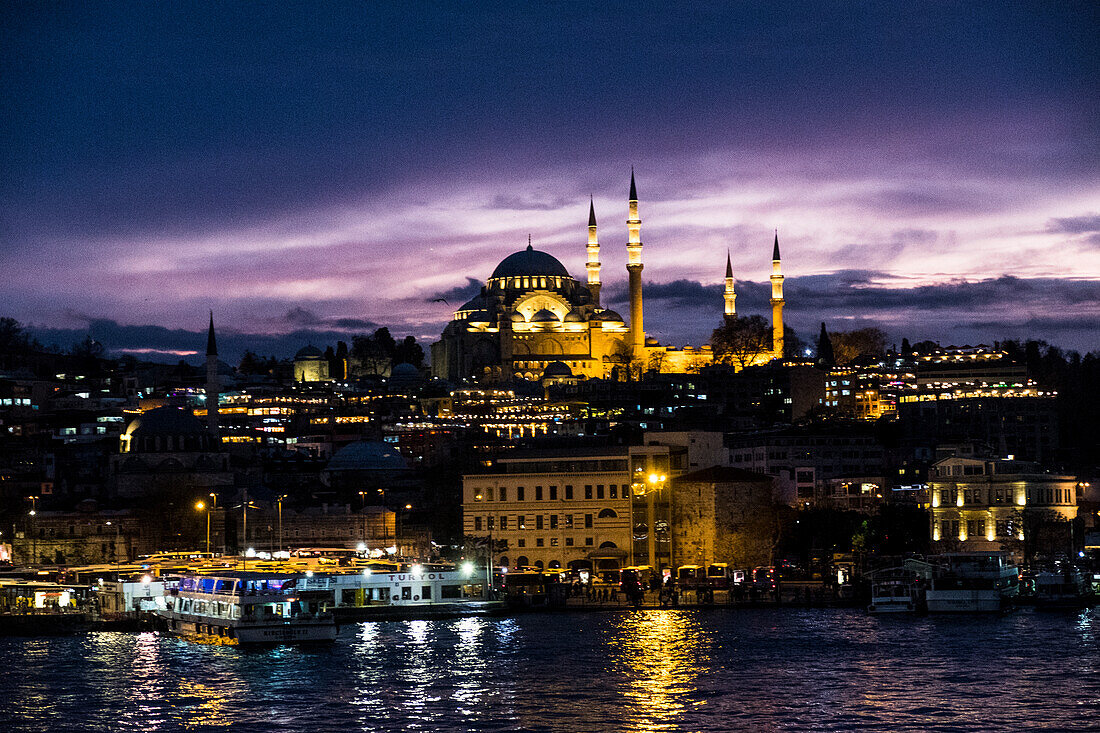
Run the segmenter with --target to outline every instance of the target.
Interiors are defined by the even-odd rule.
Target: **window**
[[[522,530],[526,528],[525,515],[518,515],[517,520],[517,528]]]
[[[525,547],[526,545],[526,540],[522,538],[517,540],[517,546],[521,548]]]
[[[543,486],[535,486],[535,500],[543,500]]]
[[[552,484],[549,488],[549,496],[550,500],[557,500],[558,497],[557,486]]]
[[[489,515],[486,519],[487,523],[487,529],[491,532],[494,528],[494,517]]]
[[[507,487],[500,487],[498,491],[498,495],[499,501],[506,501],[507,497]]]
[[[573,528],[573,514],[565,514],[564,517],[564,524],[565,528]]]
[[[539,514],[541,515],[536,515],[536,530],[542,530],[544,527],[544,520],[543,515]]]
[[[479,502],[483,500],[483,495],[480,490],[475,488],[474,491],[474,501]]]
[[[537,538],[536,541],[536,546],[539,547],[543,547],[545,543],[544,539],[542,538]]]
[[[525,491],[523,486],[516,486],[516,495],[517,501],[524,501],[525,497]]]
[[[585,528],[593,528],[593,514],[585,514]]]
[[[552,514],[549,518],[549,525],[550,529],[558,529],[558,520],[559,518],[557,514]]]
[[[482,518],[479,516],[474,516],[474,531],[481,531],[482,527]]]
[[[589,500],[593,498],[593,489],[592,485],[585,485],[585,499],[589,499]]]
[[[550,546],[555,547],[559,545],[559,539],[555,537],[550,539]]]
[[[446,599],[455,599],[461,597],[461,586],[457,585],[445,585],[441,587],[441,598]]]
[[[499,529],[503,531],[507,530],[508,525],[507,522],[507,516],[501,515],[499,523]]]
[[[593,546],[594,544],[594,538],[590,537],[586,537],[585,540],[585,545],[588,546]]]
[[[432,596],[431,590],[432,590],[430,585],[422,586],[420,596],[421,600],[431,600]]]
[[[488,487],[485,491],[487,501],[493,501],[493,494],[494,490],[492,487]]]
[[[611,484],[609,487],[609,496],[612,500],[617,498],[617,485]]]
[[[596,485],[596,498],[601,500],[604,499],[604,485],[600,484],[601,485]]]
[[[401,590],[401,600],[411,600],[412,590],[411,586],[403,586]]]
[[[573,493],[573,485],[565,485],[564,489],[565,491],[565,500],[571,500],[574,498]]]
[[[618,516],[614,510],[609,508],[605,508],[599,512],[598,517],[602,519],[613,518],[617,518]]]

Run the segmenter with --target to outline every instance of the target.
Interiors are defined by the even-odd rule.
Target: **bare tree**
[[[736,317],[728,319],[723,325],[713,331],[711,338],[711,343],[716,363],[733,365],[739,370],[757,363],[772,350],[770,325],[760,316],[754,315],[747,317]]]

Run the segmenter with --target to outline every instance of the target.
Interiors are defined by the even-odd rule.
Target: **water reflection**
[[[620,617],[616,625],[617,634],[609,641],[616,671],[622,678],[622,691],[626,699],[625,726],[627,730],[644,732],[681,730],[683,713],[699,698],[697,683],[701,671],[707,669],[710,661],[709,644],[692,612],[667,610],[638,612]]]

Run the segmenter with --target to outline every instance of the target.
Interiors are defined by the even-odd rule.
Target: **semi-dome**
[[[559,320],[556,314],[552,311],[548,309],[540,309],[539,311],[535,312],[531,318],[531,322],[535,323],[558,322]]]
[[[583,322],[585,318],[579,313],[575,310],[571,311],[565,316],[564,321],[568,323]]]
[[[570,277],[568,272],[561,262],[548,253],[536,250],[529,245],[526,249],[512,254],[501,261],[491,275],[491,279],[519,276],[545,276]]]
[[[320,349],[312,345],[306,345],[295,354],[294,361],[313,359],[321,359],[324,355]]]
[[[518,311],[516,311],[511,314],[510,319],[513,323],[525,322],[525,317]]]
[[[346,446],[335,453],[326,466],[326,471],[402,471],[408,468],[404,459],[398,451],[391,445],[381,441],[357,441]]]
[[[467,320],[471,322],[488,323],[491,321],[489,313],[483,310],[479,310],[470,314]]]

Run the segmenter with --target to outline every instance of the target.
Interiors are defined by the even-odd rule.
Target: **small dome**
[[[525,322],[526,320],[522,313],[516,311],[511,314],[510,319],[513,323]]]
[[[620,323],[624,322],[622,317],[617,312],[608,309],[600,312],[593,320],[598,320],[610,322],[616,322]]]
[[[560,361],[554,361],[547,366],[543,373],[543,378],[553,378],[572,377],[573,374],[569,366]]]
[[[206,430],[203,424],[191,411],[171,406],[163,406],[144,412],[127,426],[126,434],[134,439],[146,437],[204,434]]]
[[[359,441],[350,444],[336,452],[326,466],[327,471],[405,471],[408,467],[404,459],[398,451],[392,445],[379,441]]]
[[[512,254],[501,261],[491,275],[491,279],[518,276],[547,276],[570,277],[565,267],[553,256],[545,252],[535,250],[529,245],[526,249]]]
[[[485,310],[479,310],[469,315],[467,320],[471,322],[488,323],[490,322],[490,316]]]
[[[645,337],[645,346],[659,346],[659,340],[654,337]]]
[[[570,323],[571,322],[584,322],[584,317],[578,312],[574,310],[569,312],[564,319],[564,322]]]
[[[552,311],[548,309],[541,309],[532,315],[531,322],[534,323],[558,322],[559,320],[556,314]]]
[[[295,361],[315,359],[320,359],[324,357],[323,351],[314,346],[308,345],[298,351],[295,355],[294,359]]]
[[[396,365],[392,368],[390,377],[391,381],[395,380],[414,381],[420,379],[420,371],[413,365],[407,362],[403,362]]]

